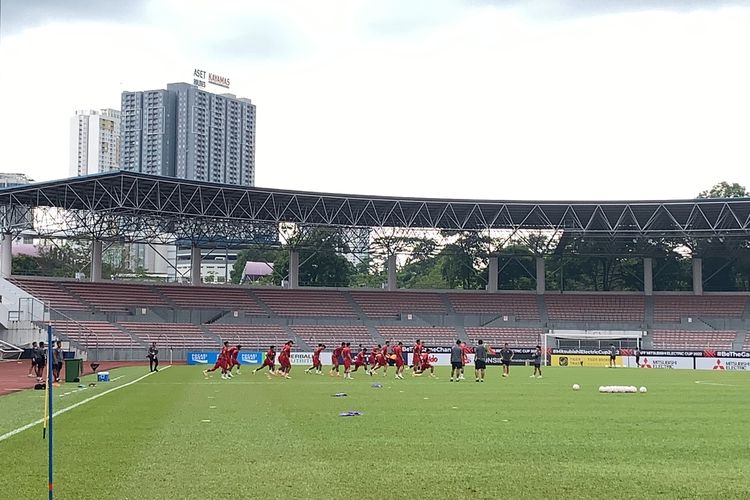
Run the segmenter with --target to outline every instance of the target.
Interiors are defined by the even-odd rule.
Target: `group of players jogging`
[[[332,351],[330,376],[341,376],[341,368],[343,364],[343,374],[345,379],[352,379],[352,374],[362,368],[365,374],[372,376],[382,367],[383,376],[387,376],[387,371],[390,364],[395,367],[395,379],[403,379],[403,373],[407,363],[404,358],[404,348],[402,342],[398,342],[392,347],[389,340],[383,345],[379,344],[368,352],[367,348],[360,345],[356,355],[353,356],[351,344],[347,342],[343,342]],[[412,371],[412,376],[418,376],[430,371],[430,376],[434,376],[434,368],[431,363],[429,351],[418,339],[412,352],[412,364],[408,366]],[[322,363],[319,355],[327,348],[324,344],[318,344],[313,354],[313,363],[304,373],[311,373],[322,374]]]
[[[390,341],[386,341],[383,345],[379,344],[370,350],[360,344],[355,355],[350,342],[343,342],[332,350],[330,376],[340,377],[343,364],[343,379],[353,379],[352,374],[362,368],[365,374],[373,376],[382,368],[383,376],[387,376],[389,365],[394,367],[396,379],[404,379],[403,374],[407,364],[404,354],[404,344],[399,341],[392,346]],[[469,354],[474,354],[475,382],[484,382],[487,355],[499,355],[503,369],[502,377],[508,377],[510,366],[514,353],[507,343],[497,352],[491,347],[479,340],[476,347],[472,348],[458,339],[451,350],[451,382],[465,380],[464,374],[465,366],[470,363]],[[251,373],[267,370],[267,377],[276,376],[289,379],[292,366],[291,361],[291,350],[294,342],[290,340],[283,345],[278,357],[279,368],[276,367],[277,352],[275,346],[271,346],[266,353],[262,364]],[[240,363],[238,358],[242,345],[231,346],[225,340],[218,358],[213,368],[202,371],[207,378],[210,373],[220,369],[222,379],[230,379],[234,368],[240,373]],[[422,341],[417,339],[412,349],[412,361],[408,367],[414,377],[421,376],[428,373],[434,379],[434,363],[436,359]],[[305,370],[306,374],[323,375],[322,354],[327,347],[319,342],[313,353],[311,366]],[[542,357],[541,346],[537,345],[533,357],[534,372],[532,376],[541,378],[541,369]]]

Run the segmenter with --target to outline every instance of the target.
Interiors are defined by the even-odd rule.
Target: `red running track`
[[[27,376],[29,372],[31,361],[27,359],[19,361],[4,361],[0,362],[0,396],[14,392],[33,388],[36,382],[36,378]],[[102,361],[96,371],[102,371],[127,366],[144,366],[145,370],[148,371],[148,364],[141,361]],[[84,375],[93,373],[89,361],[84,361]],[[64,369],[61,378],[64,378]]]

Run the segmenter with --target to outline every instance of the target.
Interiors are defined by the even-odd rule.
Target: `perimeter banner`
[[[605,367],[609,366],[610,360],[610,355],[584,354],[579,355],[575,354],[552,354],[551,359],[551,366],[558,366],[565,367],[569,366],[582,367]],[[621,356],[617,356],[615,362],[616,366],[623,366],[623,359]]]
[[[218,358],[218,352],[188,352],[187,357],[187,365],[194,365],[199,364],[208,365],[214,365]],[[252,351],[240,351],[238,358],[240,364],[258,364],[262,362],[263,356],[262,352]]]
[[[696,358],[695,361],[696,369],[702,369],[720,371],[750,371],[750,359],[718,357],[716,358]]]
[[[626,364],[629,367],[635,367],[649,369],[694,369],[694,361],[692,357],[678,356],[663,356],[643,355],[642,353],[636,365],[635,356],[628,356]]]

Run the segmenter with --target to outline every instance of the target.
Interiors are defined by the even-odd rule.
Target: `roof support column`
[[[692,264],[693,286],[693,293],[696,295],[702,295],[703,291],[703,282],[702,263],[702,259],[698,257],[692,257]]]
[[[487,292],[493,293],[498,291],[498,256],[490,256],[488,263],[488,279]]]
[[[92,242],[90,273],[90,282],[97,282],[102,280],[102,260],[103,248],[102,241],[95,238]]]
[[[644,274],[643,278],[644,286],[644,293],[647,297],[653,295],[653,263],[652,258],[643,258]]]
[[[202,284],[201,275],[201,263],[202,261],[201,248],[195,245],[191,245],[191,269],[190,267],[191,284],[193,286],[197,286]]]
[[[289,261],[289,288],[294,289],[299,288],[299,252],[296,250],[290,250]]]
[[[0,272],[3,278],[7,278],[11,277],[12,271],[12,242],[13,238],[11,234],[5,232],[2,236],[2,240],[0,244]]]
[[[540,295],[544,294],[546,289],[545,276],[545,262],[543,257],[536,257],[536,293]]]
[[[392,254],[387,256],[387,290],[392,291],[397,290],[398,288],[396,276],[396,254]]]

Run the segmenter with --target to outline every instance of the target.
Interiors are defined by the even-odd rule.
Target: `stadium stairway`
[[[208,326],[204,324],[200,324],[200,330],[201,330],[203,334],[210,338],[212,338],[216,340],[216,344],[217,346],[221,345],[221,341],[222,339],[220,337],[210,330]]]
[[[542,324],[547,325],[549,324],[549,316],[547,310],[546,303],[543,294],[539,294],[537,297],[537,307],[538,307]]]
[[[135,336],[121,325],[115,321],[109,321],[112,325],[124,334],[129,336],[133,341],[133,342],[142,346],[145,348],[147,347],[147,344],[142,341],[142,340]]]
[[[654,324],[654,303],[653,296],[644,296],[644,315],[645,323],[648,327]]]
[[[346,292],[345,291],[344,296],[355,312],[359,319],[363,319],[367,317],[366,314],[362,308],[354,299],[350,293]]]
[[[742,329],[737,331],[737,334],[733,346],[733,350],[738,351],[743,351],[745,347],[748,336],[748,330]]]
[[[449,296],[446,294],[441,294],[442,301],[445,307],[447,314],[447,315],[452,316],[456,314],[456,312],[451,301],[450,300]]]
[[[56,284],[62,289],[70,296],[85,306],[89,310],[92,312],[97,312],[95,306],[86,300],[76,292],[69,287],[65,286],[65,282],[61,282]]]
[[[746,321],[750,319],[750,297],[748,297],[745,304],[745,307],[742,314],[742,319]]]
[[[300,350],[304,349],[310,351],[314,349],[309,345],[293,331],[289,324],[285,322],[282,326],[289,339],[293,340],[294,344],[295,344],[296,350]]]
[[[161,288],[157,286],[152,286],[151,288],[153,289],[156,294],[164,300],[168,306],[172,308],[177,309],[178,307],[174,301],[164,293],[163,292]]]
[[[266,314],[270,317],[275,316],[275,314],[268,305],[264,302],[256,295],[255,295],[251,289],[245,290],[264,312]]]
[[[369,325],[366,325],[369,333],[373,339],[373,340],[376,345],[378,344],[382,345],[385,341],[385,340],[375,326],[371,324],[367,324]]]
[[[466,331],[464,326],[460,326],[458,325],[454,327],[457,333],[459,339],[468,344],[469,345],[473,344],[472,343],[470,338]]]

